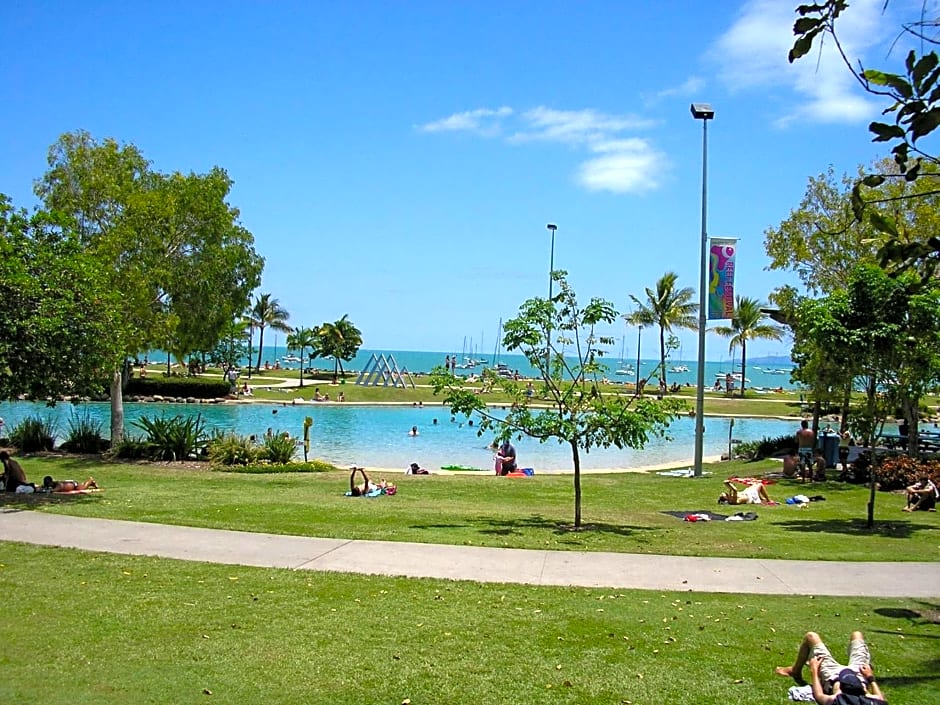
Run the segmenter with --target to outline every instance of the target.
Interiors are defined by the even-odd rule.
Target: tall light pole
[[[702,189],[701,240],[699,300],[698,350],[694,463],[694,477],[701,477],[702,471],[704,420],[705,349],[706,306],[707,302],[706,294],[707,278],[706,272],[707,262],[707,125],[709,120],[714,118],[714,111],[709,103],[692,103],[690,108],[693,119],[702,120],[703,128]]]
[[[553,263],[554,255],[554,247],[555,233],[557,229],[557,224],[550,223],[546,226],[551,232],[550,267],[549,274],[549,286],[548,299],[551,303],[553,292],[553,275],[554,267]],[[549,321],[549,325],[547,333],[546,374],[550,375],[551,365],[551,321]]]

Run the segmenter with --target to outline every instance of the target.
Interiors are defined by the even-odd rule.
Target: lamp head
[[[557,230],[557,225],[553,224],[554,223],[550,223],[546,225],[547,229],[553,231],[553,232]]]
[[[692,103],[690,107],[691,113],[695,119],[699,119],[706,120],[714,118],[714,111],[711,105],[706,103]]]

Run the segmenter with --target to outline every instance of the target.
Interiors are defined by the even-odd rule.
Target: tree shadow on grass
[[[489,519],[482,521],[482,525],[490,527],[479,529],[482,534],[503,536],[518,535],[532,531],[550,531],[553,535],[573,539],[586,534],[606,534],[624,537],[633,537],[642,532],[656,531],[656,527],[622,525],[596,522],[583,524],[578,530],[570,523],[535,515],[525,518],[503,520],[499,519]]]
[[[786,531],[790,531],[815,534],[822,533],[840,534],[854,536],[876,536],[903,539],[910,538],[920,532],[939,532],[940,528],[934,526],[894,520],[876,520],[873,529],[869,530],[864,519],[827,519],[805,520],[776,521],[775,526],[779,527]]]
[[[940,604],[931,602],[917,601],[918,609],[898,608],[877,608],[873,610],[876,614],[889,618],[907,620],[911,626],[917,626],[930,624],[935,625],[940,625]],[[940,640],[940,633],[936,634],[912,634],[911,637],[935,638]],[[886,631],[883,633],[896,633]]]
[[[24,511],[44,506],[71,504],[92,500],[94,495],[83,494],[40,493],[23,494],[0,492],[0,509],[7,511]]]

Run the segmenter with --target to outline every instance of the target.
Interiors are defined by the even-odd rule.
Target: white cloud
[[[665,161],[646,139],[623,136],[626,132],[639,130],[655,125],[655,121],[631,115],[608,114],[593,109],[561,110],[540,106],[517,114],[510,106],[496,110],[483,108],[458,113],[417,127],[424,132],[464,131],[490,137],[502,134],[503,127],[512,127],[512,133],[507,129],[506,143],[548,142],[567,145],[595,155],[578,165],[575,181],[586,189],[596,191],[604,190],[619,193],[641,193],[657,188]]]
[[[606,139],[610,135],[626,130],[647,128],[655,123],[651,121],[631,116],[608,115],[591,109],[572,111],[558,110],[540,106],[522,114],[523,128],[512,136],[511,140],[519,142],[538,140],[577,144],[593,142]]]
[[[776,89],[785,108],[777,124],[784,125],[798,119],[820,122],[857,122],[869,117],[877,110],[873,102],[868,100],[844,64],[831,38],[827,36],[822,43],[817,39],[812,52],[791,65],[786,58],[794,40],[792,28],[797,17],[792,4],[778,0],[753,0],[745,5],[736,21],[716,42],[710,53],[719,66],[719,76],[732,92],[758,89]],[[882,0],[856,0],[838,21],[837,27],[843,48],[849,57],[860,57],[880,41]]]
[[[652,96],[644,98],[646,105],[653,105],[664,99],[679,97],[689,97],[698,94],[705,87],[706,83],[703,79],[697,76],[691,76],[679,85],[664,89],[659,91]]]
[[[484,135],[492,136],[500,133],[500,120],[509,116],[514,112],[511,108],[504,106],[497,109],[482,108],[453,114],[447,117],[421,125],[418,129],[424,132],[467,131]]]
[[[663,173],[666,163],[664,156],[653,148],[648,141],[640,138],[630,138],[593,144],[592,151],[600,155],[582,163],[578,170],[577,181],[589,190],[603,190],[619,193],[639,193],[657,189],[660,184],[658,177]]]

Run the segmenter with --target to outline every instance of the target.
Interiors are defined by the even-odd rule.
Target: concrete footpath
[[[0,540],[114,553],[258,567],[463,580],[516,584],[764,594],[929,598],[940,597],[940,562],[834,562],[690,557],[594,552],[549,551],[299,537],[65,516],[6,508],[0,510]]]

